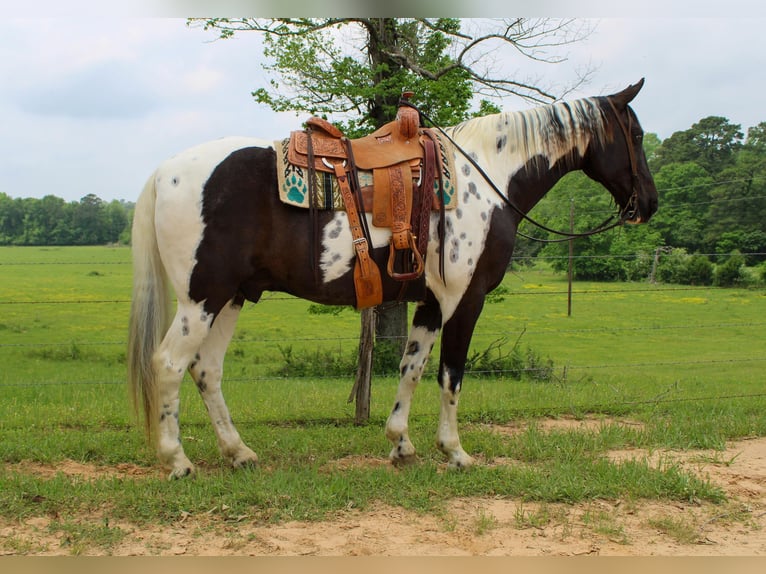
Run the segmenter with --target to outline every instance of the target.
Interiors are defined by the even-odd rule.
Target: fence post
[[[358,357],[358,366],[356,378],[348,402],[355,400],[355,424],[360,425],[365,423],[369,420],[371,391],[372,365],[375,329],[375,308],[366,308],[361,311],[361,328]]]
[[[574,237],[570,237],[569,242],[568,275],[568,311],[567,316],[571,318],[572,306],[572,290],[573,268]],[[570,234],[574,234],[574,199],[570,198]]]

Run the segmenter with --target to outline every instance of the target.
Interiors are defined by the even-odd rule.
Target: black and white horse
[[[249,138],[226,138],[196,146],[162,163],[148,181],[136,205],[133,227],[134,280],[128,355],[129,380],[137,408],[156,447],[160,461],[174,478],[188,475],[195,469],[182,448],[179,429],[179,387],[188,369],[209,412],[222,456],[235,467],[257,462],[257,456],[242,440],[231,419],[221,390],[224,356],[244,301],[258,301],[264,291],[281,291],[322,304],[355,305],[352,238],[345,212],[319,211],[319,270],[315,268],[308,210],[286,205],[278,198],[275,149],[270,142]],[[473,459],[461,448],[456,414],[469,344],[486,295],[501,282],[512,254],[518,223],[563,175],[578,168],[603,185],[615,199],[622,222],[645,223],[657,209],[657,193],[642,147],[642,129],[629,103],[639,91],[644,80],[618,93],[472,119],[445,131],[474,161],[455,153],[457,207],[447,212],[444,224],[444,245],[440,245],[438,212],[433,215],[424,276],[425,288],[421,290],[400,371],[401,376],[394,406],[386,424],[386,435],[393,445],[390,457],[394,463],[410,460],[416,451],[407,434],[411,399],[440,330],[442,335],[438,382],[441,388],[441,409],[436,441],[452,467],[468,467]],[[369,221],[374,259],[385,270],[391,230],[375,228]],[[396,300],[402,287],[383,273],[384,301]],[[169,288],[176,292],[177,306],[173,315]],[[440,273],[440,253],[443,257],[444,274]]]

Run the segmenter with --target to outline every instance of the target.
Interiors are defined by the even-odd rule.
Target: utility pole
[[[572,304],[572,292],[573,270],[574,237],[570,237],[569,242],[568,275],[568,311],[567,316],[571,318]],[[574,201],[572,197],[570,200],[570,234],[574,234]]]

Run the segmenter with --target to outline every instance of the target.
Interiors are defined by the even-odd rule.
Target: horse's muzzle
[[[636,196],[628,206],[624,213],[624,222],[630,224],[638,224],[647,223],[656,212],[658,208],[658,197],[656,191],[647,197]]]

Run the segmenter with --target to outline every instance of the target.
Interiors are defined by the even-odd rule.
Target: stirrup
[[[423,259],[417,248],[416,242],[416,238],[411,232],[408,234],[409,248],[415,260],[415,269],[407,273],[399,273],[394,271],[394,266],[397,250],[394,245],[393,238],[390,243],[390,250],[387,268],[389,276],[398,281],[409,281],[417,279],[421,276],[424,270],[424,264]]]

